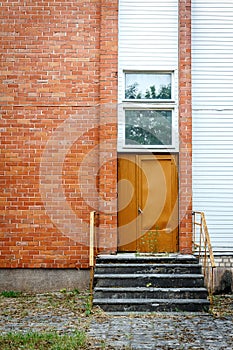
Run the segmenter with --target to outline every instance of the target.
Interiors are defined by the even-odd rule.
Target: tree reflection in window
[[[125,141],[126,145],[172,145],[172,110],[125,110]]]
[[[125,99],[150,99],[167,100],[172,98],[171,93],[171,74],[155,74],[149,73],[145,74],[141,73],[126,73],[126,78]]]

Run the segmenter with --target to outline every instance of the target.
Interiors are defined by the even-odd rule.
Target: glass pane
[[[125,145],[172,145],[172,110],[125,110]]]
[[[126,78],[125,93],[125,99],[153,99],[164,100],[171,99],[171,74],[167,73],[156,74],[154,73],[126,73],[125,78]]]

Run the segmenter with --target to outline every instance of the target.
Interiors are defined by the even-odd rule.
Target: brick
[[[117,190],[117,98],[118,2],[107,0],[70,1],[68,6],[65,0],[57,2],[25,0],[24,2],[10,2],[11,12],[4,2],[1,11],[3,20],[1,24],[1,38],[4,50],[2,58],[0,83],[3,94],[0,99],[2,109],[0,125],[2,140],[2,150],[0,184],[3,193],[1,201],[2,231],[0,267],[47,268],[88,268],[89,214],[91,210],[100,211],[98,218],[99,250],[113,253],[117,248],[117,210],[116,206]],[[180,26],[179,45],[180,49],[179,70],[179,124],[181,141],[179,158],[180,170],[180,252],[189,252],[191,248],[192,194],[191,162],[192,158],[191,73],[191,0],[179,0],[179,22]]]
[[[116,131],[117,78],[109,85],[109,80],[117,70],[117,2],[94,0],[76,2],[70,1],[68,7],[66,1],[54,2],[45,1],[36,3],[31,0],[27,0],[22,3],[11,1],[11,12],[7,6],[1,6],[2,15],[1,36],[4,49],[0,82],[3,93],[0,99],[2,110],[2,118],[0,123],[3,151],[1,166],[0,184],[5,199],[0,202],[3,219],[0,262],[0,267],[47,268],[88,267],[88,256],[89,212],[94,209],[98,211],[99,185],[103,198],[110,199],[116,195],[116,178],[112,186],[108,185],[107,193],[102,185],[109,175],[109,169],[113,168],[112,179],[116,176],[116,168],[111,162],[103,167],[95,182],[97,191],[92,191],[93,181],[93,172],[97,174],[102,155],[88,158],[94,148],[102,141],[99,130],[100,103],[115,104],[111,114],[114,127],[109,128],[108,140]],[[86,224],[76,228],[79,236],[72,234],[68,238],[65,229],[75,227],[77,219]],[[54,197],[58,202],[50,205],[45,203],[41,189],[42,183],[49,200]],[[116,221],[109,221],[110,230],[115,232],[111,246],[116,244]],[[78,172],[81,165],[86,168],[85,179],[80,182]],[[116,154],[116,140],[108,154]],[[44,152],[46,145],[52,146],[46,156]],[[63,223],[64,232],[57,225],[58,221]],[[102,231],[101,236],[108,230],[103,226]],[[111,27],[111,36],[106,33]],[[62,205],[63,197],[67,206]],[[44,155],[43,165],[40,161]]]

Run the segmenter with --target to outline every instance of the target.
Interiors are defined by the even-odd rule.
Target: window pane
[[[172,110],[125,110],[125,145],[172,145]]]
[[[126,82],[125,89],[125,99],[153,99],[164,100],[171,99],[171,74],[167,73],[156,74],[154,73],[126,73],[125,78]]]

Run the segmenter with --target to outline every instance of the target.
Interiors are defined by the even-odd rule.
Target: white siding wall
[[[233,251],[233,0],[218,1],[214,0],[192,0],[192,51],[193,111],[193,209],[205,211],[211,238],[215,251]]]
[[[178,63],[178,0],[168,0],[165,2],[158,0],[146,0],[142,2],[141,0],[119,0],[119,102],[121,102],[124,89],[122,70],[176,70]]]
[[[146,0],[142,2],[141,0],[119,0],[119,47],[118,78],[119,104],[121,104],[124,97],[124,71],[174,71],[175,88],[174,94],[177,101],[177,87],[178,51],[178,0],[168,0],[164,2],[160,0]],[[122,140],[124,131],[121,118],[119,124],[118,138],[120,145]]]

